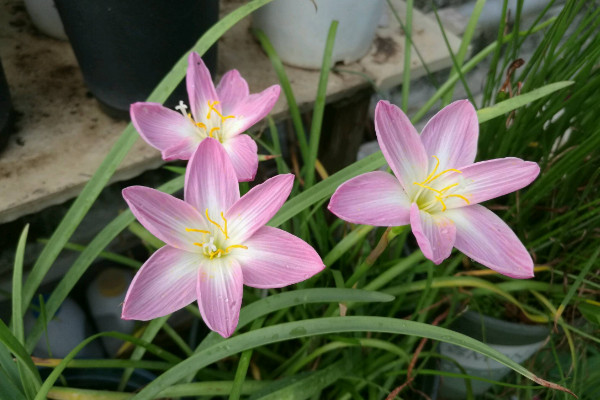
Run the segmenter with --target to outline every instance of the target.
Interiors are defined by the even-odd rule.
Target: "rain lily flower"
[[[407,116],[397,107],[385,101],[379,101],[375,113],[375,127],[380,147],[395,176],[381,171],[362,174],[342,184],[333,195],[327,208],[342,219],[353,223],[381,226],[399,226],[409,224],[424,255],[437,264],[448,258],[453,246],[476,261],[505,275],[516,278],[528,278],[533,276],[533,262],[528,252],[512,230],[497,216],[479,203],[524,188],[540,174],[538,164],[515,158],[503,158],[473,163],[476,155],[479,126],[475,109],[468,101],[464,100],[448,105],[434,116],[419,135]]]
[[[274,85],[257,94],[250,94],[247,82],[242,78],[237,70],[231,70],[224,75],[216,88],[213,84],[210,73],[198,54],[193,52],[189,54],[186,81],[190,108],[181,101],[174,111],[158,103],[140,102],[132,104],[130,110],[132,122],[144,140],[157,149],[161,151],[163,159],[167,161],[176,159],[189,160],[201,141],[209,137],[217,140],[223,145],[234,167],[239,181],[253,181],[258,166],[257,145],[249,136],[242,133],[266,116],[274,106],[280,94],[280,85]]]
[[[153,234],[167,244],[151,256],[137,273],[128,290],[122,312],[122,319],[148,320],[172,313],[197,299],[201,315],[208,327],[225,337],[230,336],[237,326],[243,293],[243,285],[259,288],[277,288],[303,281],[324,269],[322,259],[310,245],[285,231],[265,225],[286,201],[293,184],[293,174],[278,175],[255,187],[241,198],[235,171],[225,151],[216,139],[208,138],[200,143],[189,164],[185,175],[184,201],[150,188],[136,186],[124,188],[123,195],[137,219]]]

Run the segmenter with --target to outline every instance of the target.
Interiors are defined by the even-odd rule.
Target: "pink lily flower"
[[[502,274],[516,278],[528,278],[533,276],[533,262],[530,255],[515,234],[499,217],[478,203],[510,193],[526,186],[540,174],[538,164],[515,158],[494,159],[475,163],[479,126],[475,109],[467,100],[451,103],[434,116],[419,135],[407,116],[397,107],[386,101],[379,101],[375,113],[375,127],[380,147],[395,176],[381,171],[362,174],[342,184],[332,196],[328,209],[342,219],[354,223],[381,226],[399,226],[409,224],[424,255],[437,265],[449,257],[453,246],[476,261]]]
[[[259,288],[279,288],[302,281],[321,271],[325,266],[315,250],[305,242],[285,231],[265,225],[279,209],[290,194],[294,178],[292,174],[278,175],[255,187],[241,198],[235,172],[223,147],[213,138],[202,141],[190,161],[185,175],[184,201],[150,188],[134,186],[123,189],[123,195],[137,219],[153,234],[167,244],[151,256],[136,274],[127,292],[122,311],[122,319],[149,320],[172,313],[197,299],[201,315],[208,327],[225,337],[229,337],[237,327],[243,292],[243,285]]]
[[[198,54],[193,52],[189,54],[186,81],[191,110],[182,101],[175,107],[177,111],[169,109],[158,103],[146,102],[138,102],[131,105],[130,112],[132,123],[146,142],[161,151],[163,159],[167,161],[176,159],[189,160],[201,141],[211,136],[223,145],[234,167],[239,181],[253,181],[258,166],[257,145],[249,136],[242,133],[266,116],[274,106],[280,94],[280,85],[274,85],[257,94],[250,94],[247,82],[243,79],[236,69],[226,72],[215,89],[209,71]]]

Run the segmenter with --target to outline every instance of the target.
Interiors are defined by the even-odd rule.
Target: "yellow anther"
[[[412,183],[426,189],[432,191],[437,194],[434,198],[442,204],[442,212],[447,209],[444,199],[451,197],[456,197],[462,199],[468,204],[471,204],[464,196],[457,194],[443,194],[452,188],[458,186],[459,183],[455,183],[445,187],[442,189],[436,189],[426,184],[433,182],[441,176],[449,172],[453,172],[462,173],[462,171],[455,169],[447,169],[436,174],[440,164],[440,160],[437,156],[433,155],[431,156],[436,159],[436,164],[432,172],[421,182],[414,182]],[[425,210],[429,209],[435,202],[430,202],[424,205],[422,209]],[[415,197],[415,201],[418,198],[422,190],[421,188]]]
[[[448,190],[453,187],[457,186],[459,184],[457,183],[450,185],[440,190],[441,194],[442,193]]]
[[[213,224],[225,235],[225,239],[227,239],[229,238],[227,232],[227,222],[225,218],[223,216],[223,212],[221,212],[221,217],[223,218],[224,222],[225,228],[222,228],[221,225],[214,221],[210,218],[208,213],[208,209],[206,209],[205,213],[207,218],[209,222]]]
[[[459,198],[463,200],[468,204],[470,204],[470,201],[465,197],[461,195],[457,194],[450,194],[445,196],[446,198],[449,197],[455,197]]]
[[[186,228],[184,229],[188,232],[197,232],[201,233],[210,234],[210,232],[206,230],[202,230],[190,228]]]
[[[228,230],[227,225],[227,219],[224,217],[224,213],[222,212],[221,211],[220,215],[224,222],[224,232],[227,239],[228,237],[228,233],[227,235]]]
[[[192,244],[200,247],[203,247],[204,243],[204,242],[201,243],[195,242]]]
[[[428,189],[435,192],[442,195],[443,191],[438,190],[426,185],[417,182],[413,182],[413,184],[420,186],[426,189]]]
[[[442,197],[440,196],[435,196],[436,200],[437,200],[441,203],[443,208],[442,207],[442,211],[445,211],[446,210],[446,206],[444,202]]]
[[[234,116],[223,116],[220,111],[218,111],[214,106],[221,103],[218,101],[208,101],[208,105],[209,109],[207,114],[206,119],[210,119],[211,115],[211,111],[212,113],[213,111],[221,118],[221,122],[229,118],[234,118]]]
[[[209,137],[213,138],[212,137],[213,131],[220,130],[220,128],[218,127],[213,127],[209,132]]]
[[[235,248],[248,249],[248,247],[243,245],[230,245],[232,246],[228,246],[225,250],[225,252],[229,252],[231,250],[229,249]]]
[[[206,131],[208,129],[206,125],[205,124],[201,122],[197,122],[196,125],[196,126],[205,130]]]

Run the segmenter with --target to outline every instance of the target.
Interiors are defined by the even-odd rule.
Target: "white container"
[[[33,23],[40,31],[47,35],[57,39],[68,40],[66,33],[65,33],[61,18],[60,18],[53,0],[25,0],[25,5]]]
[[[133,277],[132,274],[125,270],[114,268],[106,268],[97,276],[87,289],[87,298],[90,311],[97,327],[101,332],[114,331],[131,334],[134,328],[135,322],[131,320],[125,320],[121,319],[121,308],[129,285]],[[102,342],[109,355],[114,356],[118,350],[125,342],[115,338],[103,337]]]
[[[469,311],[464,314],[453,324],[452,329],[481,341],[520,364],[526,360],[544,345],[546,339],[550,332],[546,326],[524,324],[508,322],[481,315],[475,312]],[[468,375],[480,377],[496,381],[502,380],[511,370],[498,362],[466,348],[442,342],[439,347],[440,354],[452,358],[462,366]],[[465,380],[461,378],[442,377],[439,393],[445,399],[466,399],[466,389]],[[491,387],[492,383],[476,380],[471,380],[472,393],[476,396],[481,395]],[[455,364],[447,360],[442,360],[439,369],[447,372],[462,373]]]
[[[78,304],[70,298],[66,298],[57,311],[52,319],[47,322],[47,330],[39,339],[33,351],[34,356],[45,358],[51,357],[56,358],[63,358],[68,355],[70,351],[91,335],[91,330],[87,324],[84,312]],[[98,343],[93,341],[82,349],[76,356],[78,358],[96,358],[101,356],[102,352]],[[37,318],[40,318],[40,313],[32,308],[26,313],[24,321],[24,327],[26,332],[30,332],[34,325]],[[39,306],[35,299],[33,304]]]
[[[334,63],[339,61],[350,63],[359,59],[367,53],[373,40],[384,9],[385,0],[313,0],[279,0],[275,0],[253,13],[253,26],[263,31],[269,39],[282,61],[293,66],[314,69],[320,69],[330,24],[334,19],[339,22],[334,45],[332,59]]]

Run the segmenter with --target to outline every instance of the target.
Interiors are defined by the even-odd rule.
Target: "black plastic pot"
[[[154,88],[182,55],[192,47],[202,34],[218,20],[219,0],[180,0],[176,1],[158,0],[56,0],[57,8],[79,64],[86,84],[105,112],[112,116],[128,118],[130,104],[137,101],[144,101]],[[216,44],[202,57],[212,73],[216,69]],[[166,104],[173,107],[179,100],[188,100],[183,83],[176,90]]]
[[[11,99],[7,81],[3,71],[2,65],[0,61],[0,151],[2,151],[7,144],[9,135],[12,130],[13,114]]]

